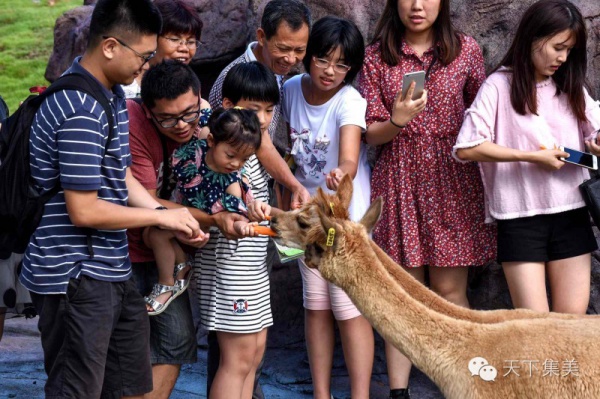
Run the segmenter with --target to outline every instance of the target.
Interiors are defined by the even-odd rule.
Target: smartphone
[[[590,169],[594,170],[598,170],[598,159],[595,155],[561,146],[559,150],[569,153],[569,158],[560,158],[562,161],[574,164]]]
[[[425,71],[419,71],[415,72],[406,73],[403,77],[402,92],[402,98],[404,98],[412,82],[416,82],[416,83],[412,98],[413,100],[417,99],[421,97],[424,89],[425,83]]]

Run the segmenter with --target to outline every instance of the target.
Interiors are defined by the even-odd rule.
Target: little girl
[[[273,324],[270,304],[268,276],[262,246],[252,245],[252,238],[229,240],[216,228],[211,228],[209,241],[196,255],[196,265],[200,270],[198,285],[201,325],[209,331],[216,331],[221,353],[221,364],[249,361],[254,362],[254,356],[262,357],[262,353],[253,353],[248,357],[246,352],[256,352],[265,347],[256,343],[266,339],[266,328]],[[210,132],[206,140],[194,139],[174,152],[172,164],[177,184],[174,194],[176,202],[198,208],[210,214],[222,211],[237,212],[253,218],[253,209],[260,209],[262,213],[270,214],[270,208],[267,204],[253,198],[252,192],[241,170],[246,162],[261,146],[261,125],[255,111],[236,107],[225,110],[221,109],[214,112],[209,121]],[[229,385],[236,393],[233,397],[241,397],[245,379],[254,380],[254,369],[248,368],[248,375],[234,374],[226,375]],[[244,221],[238,221],[233,224],[238,234],[250,237],[255,237],[254,224]],[[218,397],[220,393],[211,388],[210,398]]]
[[[370,175],[365,147],[361,145],[361,136],[366,128],[365,120],[366,102],[350,84],[362,67],[364,54],[364,42],[359,30],[352,22],[334,17],[324,17],[315,23],[308,42],[304,65],[308,73],[293,77],[284,84],[283,114],[289,124],[292,147],[291,153],[297,166],[295,175],[313,196],[318,187],[335,191],[343,175],[348,174],[354,178],[354,189],[349,216],[354,220],[359,220],[369,205],[370,189]],[[334,317],[338,324],[351,384],[352,398],[368,398],[374,351],[374,345],[372,328],[341,289],[325,281],[317,270],[308,268],[301,260],[299,263],[303,281],[306,339],[315,398],[330,398],[330,383],[334,344]]]
[[[546,312],[550,310],[546,293],[546,277],[551,287],[552,311],[585,314],[588,306],[590,291],[591,252],[598,248],[578,185],[589,176],[588,171],[574,164],[567,164],[560,159],[569,155],[557,149],[559,145],[583,151],[585,140],[593,152],[600,153],[600,148],[594,143],[600,123],[600,109],[584,88],[586,69],[586,31],[584,19],[577,7],[565,0],[542,0],[532,5],[523,15],[511,47],[498,68],[483,84],[472,106],[468,111],[454,149],[457,159],[479,161],[485,189],[488,221],[496,219],[498,227],[498,261],[502,263],[514,307]]]

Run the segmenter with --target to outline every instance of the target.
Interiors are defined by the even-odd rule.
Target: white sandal
[[[171,286],[156,283],[153,287],[152,291],[149,295],[145,297],[145,301],[153,310],[148,310],[148,315],[151,316],[157,315],[165,311],[172,301],[178,296],[182,293],[182,292],[177,285]],[[166,292],[171,292],[171,296],[163,303],[156,301],[157,297]]]
[[[193,272],[193,270],[190,263],[184,262],[176,265],[174,269],[173,277],[175,282],[174,286],[178,288],[181,292],[185,291],[188,287],[190,283]],[[177,277],[181,271],[187,267],[189,265],[189,269],[183,279],[177,279]]]

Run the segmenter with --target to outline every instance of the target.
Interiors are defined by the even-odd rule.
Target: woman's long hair
[[[502,66],[509,68],[512,75],[511,90],[511,104],[517,113],[524,115],[528,112],[537,115],[537,105],[535,69],[532,59],[532,52],[535,45],[540,43],[544,45],[553,36],[567,30],[571,31],[576,41],[575,45],[568,56],[566,62],[551,76],[557,87],[557,95],[563,92],[567,95],[570,108],[579,121],[586,121],[585,108],[584,88],[587,65],[587,55],[586,51],[587,35],[584,20],[578,8],[567,0],[541,0],[529,7],[522,17],[512,43],[506,55],[495,70]]]
[[[374,37],[371,44],[380,42],[380,49],[383,61],[388,65],[393,66],[397,65],[401,57],[400,52],[401,41],[405,34],[405,28],[400,19],[397,6],[398,0],[387,0],[385,7],[376,27]],[[434,45],[440,44],[438,49],[436,46],[436,55],[438,59],[443,65],[447,65],[454,61],[461,51],[461,44],[459,32],[455,30],[452,24],[450,16],[450,0],[441,0],[440,5],[440,11],[436,20],[433,25],[434,37]]]

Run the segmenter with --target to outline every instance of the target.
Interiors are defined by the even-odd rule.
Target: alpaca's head
[[[377,222],[381,213],[383,200],[379,197],[368,209],[360,222],[356,222],[330,217],[320,210],[317,210],[319,223],[311,228],[306,235],[305,264],[310,267],[319,269],[324,278],[337,284],[340,277],[341,270],[332,270],[333,262],[322,262],[322,259],[337,257],[351,256],[355,258],[364,255],[365,251],[369,252],[371,249],[368,243],[369,239],[369,233]],[[336,264],[346,264],[342,261]],[[369,262],[361,262],[366,264]]]
[[[342,179],[335,194],[326,194],[319,188],[316,195],[306,204],[300,209],[287,212],[271,219],[271,228],[279,235],[274,239],[279,243],[291,247],[305,249],[306,247],[308,232],[315,226],[320,224],[318,210],[327,216],[342,219],[348,219],[349,215],[348,210],[353,191],[352,180],[347,174]]]

